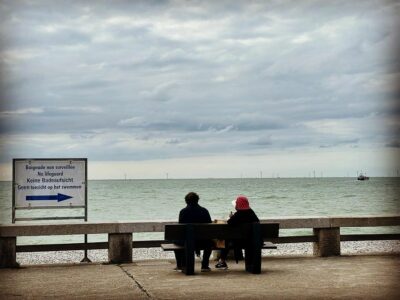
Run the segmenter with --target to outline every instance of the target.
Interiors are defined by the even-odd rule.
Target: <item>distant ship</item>
[[[369,180],[369,177],[365,176],[362,174],[360,174],[357,178],[357,180],[361,180],[361,181],[365,180]]]

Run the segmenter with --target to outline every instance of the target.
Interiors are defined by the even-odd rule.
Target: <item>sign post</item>
[[[87,221],[88,212],[87,205],[87,158],[64,158],[62,159],[13,159],[13,179],[12,202],[12,223],[19,221],[52,220],[81,219]],[[59,216],[23,218],[19,218],[15,215],[17,210],[30,209],[65,209],[67,208],[77,208],[84,209],[84,215],[76,216]],[[82,262],[90,262],[87,256],[87,249],[85,246],[85,255]],[[85,233],[85,245],[87,245],[87,236]]]

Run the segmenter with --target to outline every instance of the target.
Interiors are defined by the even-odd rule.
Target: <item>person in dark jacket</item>
[[[202,207],[198,204],[199,196],[193,192],[189,192],[185,197],[185,201],[187,206],[180,211],[179,216],[179,223],[210,223],[212,222],[210,214],[206,208]],[[209,264],[209,260],[211,253],[212,241],[205,240],[207,241],[201,241],[197,246],[204,248],[202,262],[201,271],[204,272],[210,271]],[[183,256],[184,254],[182,250],[175,250],[175,256],[177,265],[176,270],[182,270]],[[180,243],[182,241],[175,241],[176,243]]]
[[[241,195],[236,198],[232,203],[237,211],[233,214],[231,213],[229,220],[226,222],[230,225],[237,225],[245,223],[250,223],[258,222],[260,221],[255,213],[250,207],[247,197]],[[229,248],[233,247],[235,251],[235,255],[236,261],[242,254],[241,249],[245,246],[243,241],[226,241],[226,246],[221,252],[219,262],[214,266],[218,269],[227,269],[228,267],[226,262],[226,258],[229,252]]]

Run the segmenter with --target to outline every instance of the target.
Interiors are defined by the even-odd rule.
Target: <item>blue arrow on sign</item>
[[[32,201],[37,200],[41,201],[46,200],[57,200],[57,202],[60,202],[74,197],[58,193],[57,195],[42,195],[26,196],[26,201]]]

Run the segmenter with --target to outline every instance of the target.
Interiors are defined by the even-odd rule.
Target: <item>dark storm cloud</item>
[[[395,19],[400,9],[396,1],[366,1],[332,1],[328,3],[317,1],[118,1],[110,2],[68,1],[4,1],[0,3],[0,59],[1,77],[0,132],[8,146],[4,147],[10,157],[23,142],[24,138],[50,134],[64,136],[56,142],[72,145],[68,151],[84,152],[96,159],[146,159],[203,154],[247,153],[264,149],[285,149],[353,146],[357,144],[393,145],[395,130],[384,131],[375,126],[367,132],[363,128],[387,120],[386,127],[399,128],[396,119],[398,109],[386,104],[388,99],[398,98],[398,91],[389,82],[399,71],[400,59],[390,51],[399,41]]]
[[[392,141],[390,142],[385,145],[385,146],[389,148],[400,148],[400,141]]]

